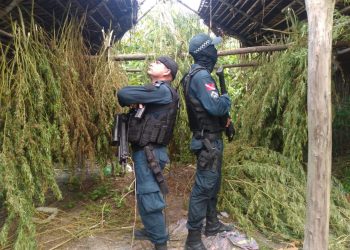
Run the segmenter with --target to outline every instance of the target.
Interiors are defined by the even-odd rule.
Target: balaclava
[[[190,53],[194,59],[195,63],[200,65],[204,67],[210,72],[212,72],[216,63],[218,58],[217,54],[217,50],[214,45],[211,45],[207,47],[199,52],[195,54],[194,53]]]

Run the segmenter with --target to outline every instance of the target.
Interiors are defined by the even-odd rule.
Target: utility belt
[[[214,141],[217,140],[222,139],[222,132],[208,132],[201,130],[203,131],[194,131],[193,133],[193,137],[198,140],[207,139],[210,141]]]
[[[144,145],[143,149],[145,153],[147,161],[149,164],[148,165],[152,172],[155,177],[156,180],[163,195],[165,195],[169,193],[167,184],[162,172],[159,162],[156,158],[154,152],[154,148],[156,148],[152,145],[150,144],[145,146]]]
[[[131,146],[132,151],[134,152],[142,150],[144,151],[145,146],[141,146],[137,144],[132,143]],[[146,144],[154,148],[157,148],[164,147],[164,145],[157,144],[153,143],[148,143],[150,144]]]

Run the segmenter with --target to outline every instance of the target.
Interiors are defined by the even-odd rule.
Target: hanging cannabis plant
[[[0,189],[3,199],[3,205],[6,212],[6,219],[2,227],[0,235],[0,242],[4,246],[9,238],[9,232],[16,228],[14,249],[34,249],[36,246],[34,237],[35,229],[32,219],[35,206],[44,203],[46,193],[51,190],[57,198],[61,198],[61,194],[55,180],[54,167],[63,167],[73,169],[106,161],[111,154],[109,143],[110,127],[116,107],[116,103],[114,95],[115,91],[125,80],[117,67],[107,62],[102,54],[94,60],[90,60],[88,50],[82,39],[82,29],[83,21],[79,22],[73,20],[65,22],[54,38],[50,36],[41,28],[32,22],[29,28],[17,23],[13,24],[13,42],[9,48],[0,44],[0,126],[1,130],[0,137]]]
[[[221,207],[229,212],[242,228],[248,231],[258,230],[274,240],[295,240],[301,242],[304,233],[306,173],[305,175],[307,144],[307,28],[306,24],[294,22],[289,37],[286,41],[289,45],[289,50],[260,56],[261,67],[245,72],[245,77],[240,78],[244,91],[240,99],[235,100],[238,105],[236,126],[238,133],[235,143],[226,145],[221,202]],[[350,226],[350,205],[345,198],[342,186],[337,180],[333,179],[331,199],[330,231],[331,235],[330,249],[348,249],[349,245]],[[350,28],[350,18],[336,14],[333,39],[337,41],[349,41]]]

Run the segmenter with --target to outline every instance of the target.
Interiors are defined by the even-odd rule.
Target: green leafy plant
[[[104,197],[110,194],[110,188],[108,186],[104,185],[101,185],[99,186],[91,192],[89,193],[88,197],[93,200],[95,201]]]
[[[0,189],[4,194],[5,199],[4,204],[7,211],[7,216],[0,233],[0,243],[4,246],[9,238],[9,231],[13,224],[17,226],[14,244],[14,249],[35,249],[35,228],[32,218],[35,206],[44,203],[47,191],[51,189],[57,198],[61,199],[61,193],[56,183],[54,168],[64,166],[74,170],[76,167],[83,168],[88,164],[103,163],[113,156],[112,149],[109,144],[109,138],[114,112],[118,109],[114,96],[115,90],[119,88],[124,76],[117,65],[109,63],[105,58],[105,51],[101,51],[101,55],[89,60],[89,50],[83,40],[82,31],[84,20],[70,20],[66,19],[54,36],[48,34],[39,26],[32,21],[31,26],[26,26],[22,23],[13,23],[12,32],[14,36],[13,42],[9,48],[0,44],[0,154]]]

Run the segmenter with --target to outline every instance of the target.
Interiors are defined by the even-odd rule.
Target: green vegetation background
[[[14,43],[10,49],[0,45],[0,129],[0,172],[0,185],[2,205],[6,212],[6,219],[0,234],[1,245],[6,246],[9,238],[9,230],[16,226],[14,249],[35,249],[35,225],[32,220],[35,207],[45,202],[45,197],[51,190],[59,199],[62,195],[55,181],[55,169],[68,167],[72,173],[78,168],[94,165],[104,167],[108,161],[113,160],[113,149],[108,144],[114,113],[121,110],[115,99],[115,91],[126,84],[143,84],[149,82],[146,73],[147,65],[154,57],[142,62],[114,63],[106,61],[106,52],[103,48],[96,60],[87,59],[88,49],[83,42],[81,33],[82,21],[67,22],[53,37],[34,24],[26,28],[20,23],[13,23]],[[307,137],[306,115],[307,25],[296,21],[290,13],[290,36],[272,42],[284,42],[290,44],[290,48],[286,51],[269,54],[219,58],[218,64],[238,63],[255,60],[261,65],[255,68],[226,70],[226,80],[233,103],[231,113],[234,118],[237,134],[233,143],[226,143],[223,183],[220,199],[220,208],[228,212],[239,228],[250,233],[258,230],[274,240],[302,242],[305,212],[306,161]],[[159,4],[152,14],[147,16],[111,50],[114,54],[135,53],[154,53],[158,55],[170,55],[179,63],[180,69],[174,85],[178,88],[180,80],[191,64],[191,58],[182,56],[182,52],[187,52],[188,42],[194,34],[208,31],[200,22],[197,16],[169,10],[168,4]],[[336,166],[337,176],[342,176],[343,184],[334,178],[332,190],[330,249],[348,249],[350,236],[350,208],[345,196],[349,191],[349,160],[340,160]],[[349,96],[334,82],[333,101],[334,118],[333,122],[335,138],[340,138],[334,141],[335,157],[350,157],[343,149],[349,136],[350,113]],[[190,138],[183,97],[173,142],[170,147],[171,160],[184,163],[193,163],[194,159],[188,148]],[[349,18],[335,13],[333,41],[350,41]],[[239,47],[238,42],[225,36],[224,43],[219,46],[219,50]],[[126,73],[122,68],[141,68],[141,73]],[[344,74],[342,79],[347,87],[350,80]],[[334,72],[337,76],[341,69],[335,67]]]

